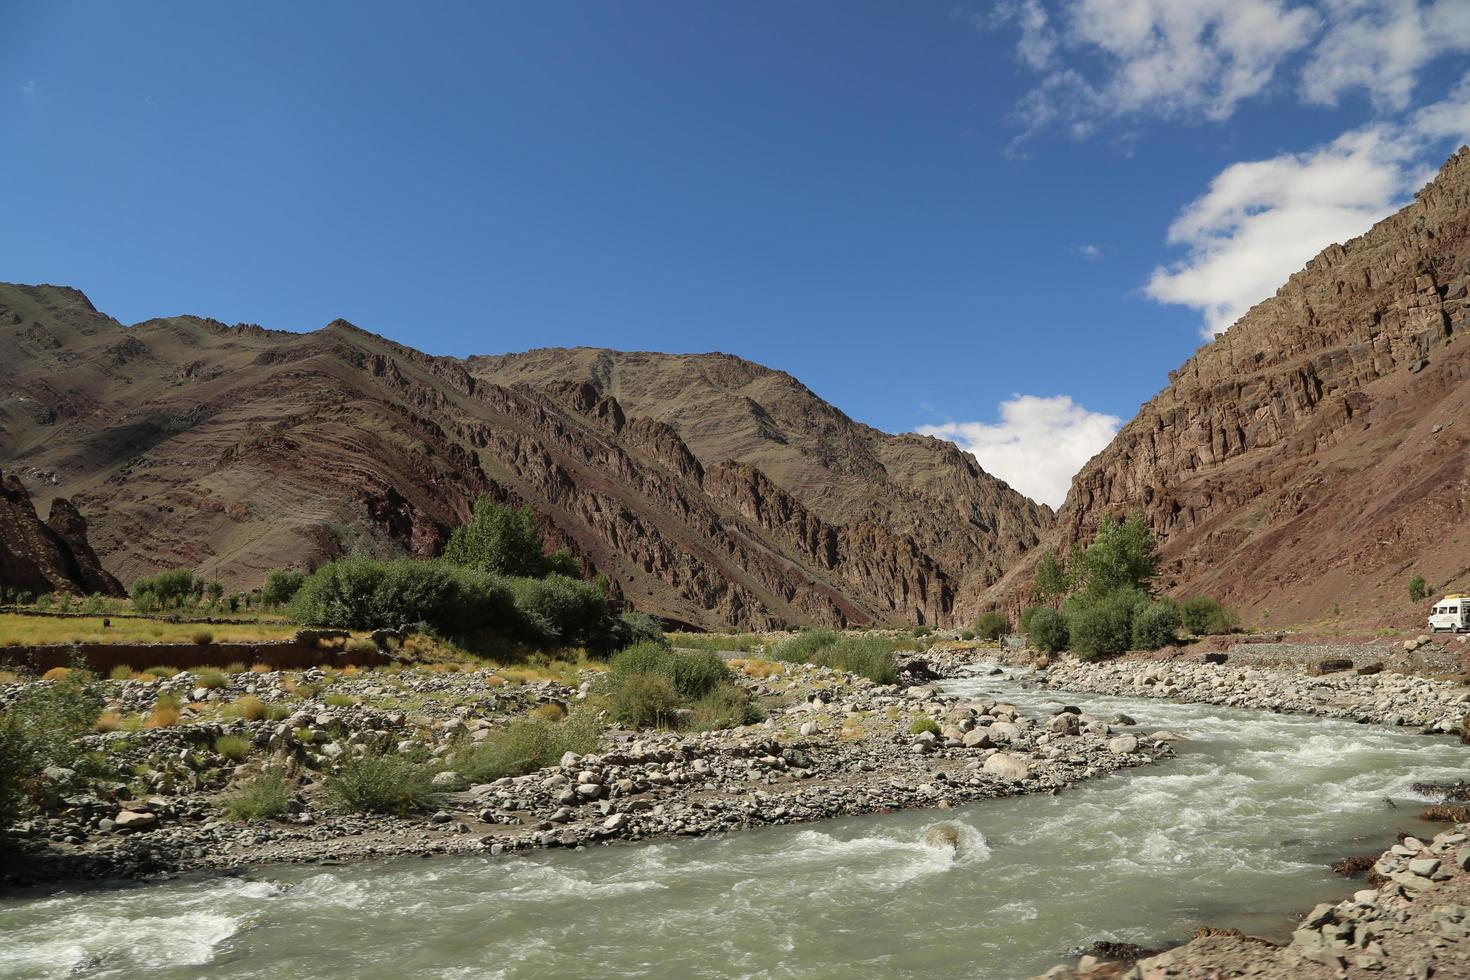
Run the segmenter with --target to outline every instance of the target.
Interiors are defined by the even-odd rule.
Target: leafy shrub
[[[605,649],[609,644],[611,626],[606,597],[594,583],[561,575],[550,575],[544,578],[520,578],[509,580],[514,607],[527,640],[549,646],[562,645]]]
[[[214,743],[215,752],[231,761],[238,762],[244,759],[249,753],[252,747],[250,739],[237,735],[225,734],[217,737]]]
[[[938,736],[941,732],[940,726],[931,718],[927,717],[920,717],[913,722],[910,728],[910,733],[916,735],[924,732],[928,732]]]
[[[998,640],[1010,631],[1010,623],[1008,617],[998,611],[989,611],[984,613],[978,618],[975,628],[976,634],[981,638],[987,640]]]
[[[473,782],[484,783],[507,776],[519,776],[559,763],[565,752],[585,754],[596,749],[602,730],[590,713],[580,712],[561,722],[552,722],[542,719],[517,719],[505,728],[494,731],[481,742],[472,744],[457,756],[454,769]]]
[[[868,678],[879,684],[893,684],[897,678],[897,663],[894,654],[895,643],[888,638],[878,635],[845,635],[823,630],[816,630],[802,633],[776,646],[772,653],[772,658],[783,662],[805,662],[848,671]]]
[[[300,589],[306,579],[306,575],[301,571],[293,570],[276,570],[269,573],[264,584],[260,590],[260,602],[269,607],[280,607],[289,603]]]
[[[1098,598],[1079,596],[1068,601],[1065,610],[1070,649],[1082,660],[1094,660],[1126,652],[1132,639],[1132,626],[1135,610],[1147,600],[1141,593],[1126,588],[1115,590]]]
[[[635,673],[614,680],[607,695],[607,702],[611,715],[628,728],[673,727],[677,719],[677,712],[685,705],[672,682],[663,676],[649,673]]]
[[[159,609],[176,608],[195,595],[202,582],[197,582],[192,572],[187,569],[176,569],[162,572],[135,582],[131,592],[132,601],[139,612],[149,612]]]
[[[921,638],[929,636],[933,631],[931,627],[925,626],[917,626],[912,630],[911,635],[915,638]]]
[[[197,645],[207,645],[213,643],[214,639],[214,633],[207,629],[201,629],[193,632],[191,638],[193,643]]]
[[[408,559],[381,561],[364,557],[351,557],[326,564],[306,578],[289,604],[289,615],[295,620],[309,626],[333,626],[363,630],[421,622],[444,632],[460,633],[490,626],[506,626],[515,620],[509,587],[491,576],[445,562]]]
[[[1134,611],[1131,638],[1133,649],[1154,650],[1175,643],[1181,622],[1181,616],[1178,608],[1171,600],[1160,600],[1139,605]]]
[[[428,809],[437,804],[440,795],[432,786],[432,769],[400,754],[369,754],[360,757],[350,758],[341,764],[336,774],[326,781],[327,797],[341,809],[365,813],[389,813],[404,815]]]
[[[79,738],[93,729],[105,704],[105,695],[101,685],[87,671],[73,670],[64,677],[47,684],[35,684],[25,687],[0,715],[0,826],[5,826],[18,817],[32,783],[43,768],[53,765],[76,768],[85,760]]]
[[[293,793],[293,786],[282,774],[266,771],[245,783],[221,799],[221,804],[227,815],[236,820],[246,822],[275,818],[286,812],[290,805]]]
[[[1070,635],[1066,618],[1056,610],[1044,607],[1031,607],[1024,618],[1026,623],[1025,630],[1032,645],[1045,653],[1054,653],[1067,649],[1070,642]]]
[[[645,643],[652,643],[667,646],[669,643],[658,620],[648,614],[636,612],[624,612],[618,616],[613,624],[612,647],[618,649]]]
[[[541,535],[529,506],[516,509],[497,504],[487,496],[481,496],[476,504],[469,523],[453,531],[443,553],[444,560],[457,565],[475,568],[497,575],[512,577],[541,577],[549,571]]]
[[[1216,600],[1205,596],[1197,596],[1185,600],[1180,607],[1181,618],[1183,626],[1188,632],[1196,636],[1217,635],[1231,632],[1234,626],[1232,614]]]
[[[1120,522],[1109,516],[1104,518],[1092,543],[1080,557],[1080,583],[1087,596],[1096,600],[1120,591],[1143,592],[1147,590],[1156,573],[1159,558],[1154,537],[1141,515],[1135,513]]]
[[[976,632],[973,630],[965,630],[960,633],[960,639],[967,642],[972,641],[976,638]]]
[[[1429,588],[1422,576],[1416,574],[1411,580],[1408,586],[1408,593],[1411,601],[1418,602],[1422,601],[1429,596]]]

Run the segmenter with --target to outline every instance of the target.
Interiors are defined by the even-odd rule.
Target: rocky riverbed
[[[1279,945],[1230,930],[1202,930],[1194,940],[1177,948],[1129,962],[1085,955],[1076,967],[1058,966],[1043,975],[1044,980],[1121,977],[1131,980],[1161,980],[1168,977],[1340,978],[1389,976],[1419,978],[1470,977],[1470,828],[1461,825],[1425,840],[1406,835],[1373,864],[1369,885],[1339,903],[1320,903],[1305,915],[1288,944]]]
[[[1066,658],[1034,672],[1034,679],[1055,689],[1165,698],[1279,712],[1291,712],[1390,725],[1417,727],[1433,733],[1458,733],[1470,705],[1470,687],[1456,681],[1385,671],[1363,672],[1364,668],[1348,668],[1317,674],[1314,668],[1291,662],[1275,667],[1241,664],[1230,658],[1223,663],[1143,658],[1124,658],[1092,665]]]
[[[737,676],[768,717],[758,724],[700,733],[606,729],[597,750],[526,775],[470,786],[453,769],[457,751],[542,706],[576,707],[593,693],[595,670],[561,680],[513,681],[491,670],[332,673],[238,672],[203,686],[198,675],[108,682],[116,716],[142,715],[172,697],[185,706],[177,724],[88,735],[88,745],[114,775],[98,778],[67,769],[48,769],[39,792],[40,810],[11,829],[16,852],[0,875],[10,885],[78,878],[136,878],[277,862],[328,862],[397,855],[501,852],[730,831],[748,827],[919,807],[946,808],[987,798],[1058,791],[1074,782],[1169,755],[1169,741],[1128,727],[1126,719],[1092,717],[1062,704],[1032,717],[996,698],[951,696],[932,683],[880,685],[854,675],[809,665],[786,665],[777,672],[752,669]],[[441,794],[435,809],[408,817],[347,812],[330,805],[323,790],[341,761],[383,742],[434,760]],[[227,818],[221,796],[267,764],[289,770],[296,783],[287,812],[278,819],[243,823]],[[248,757],[234,761],[220,754],[220,736],[238,736],[250,745]],[[244,718],[230,709],[249,697],[264,705],[266,717]]]

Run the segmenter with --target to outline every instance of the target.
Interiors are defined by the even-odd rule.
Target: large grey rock
[[[153,813],[124,810],[120,812],[113,819],[114,827],[125,830],[136,830],[152,826],[157,823],[157,816]]]
[[[1009,780],[1016,781],[1025,780],[1029,775],[1029,766],[1020,758],[1007,752],[997,752],[986,759],[983,767],[985,771]]]
[[[1130,735],[1124,735],[1111,739],[1108,743],[1108,749],[1115,754],[1123,755],[1132,754],[1138,750],[1139,744],[1137,737]]]

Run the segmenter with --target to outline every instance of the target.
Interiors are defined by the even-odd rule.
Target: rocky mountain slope
[[[468,361],[426,355],[339,321],[302,335],[184,316],[126,326],[98,313],[82,293],[61,287],[0,285],[0,464],[23,475],[37,496],[68,494],[93,516],[93,541],[104,562],[126,582],[164,567],[192,567],[237,587],[254,586],[274,566],[307,566],[349,551],[434,555],[480,494],[534,507],[554,544],[568,546],[639,609],[702,626],[952,621],[1048,528],[1052,515],[980,470],[973,459],[934,439],[889,436],[857,424],[785,375],[725,355],[626,355],[603,351],[550,351]]]
[[[63,592],[79,595],[120,595],[124,593],[117,580],[104,570],[88,542],[86,521],[68,499],[59,496],[52,500],[48,519],[42,523],[24,485],[12,474],[0,472],[0,589],[36,596],[46,593]]]
[[[1360,627],[1422,624],[1425,604],[1409,601],[1406,584],[1418,572],[1437,588],[1470,586],[1470,340],[1470,298],[1470,149],[1461,149],[1407,207],[1346,244],[1329,247],[1173,374],[1168,385],[1077,475],[1048,546],[1061,552],[1071,541],[1086,541],[1105,514],[1144,513],[1162,541],[1167,587],[1175,594],[1211,593],[1240,608],[1248,622],[1286,626],[1314,622]],[[992,589],[989,598],[1016,601],[1026,588],[1037,551]]]

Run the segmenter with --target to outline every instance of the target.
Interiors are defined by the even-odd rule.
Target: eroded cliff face
[[[1419,622],[1423,609],[1407,600],[1406,581],[1418,571],[1436,585],[1462,584],[1470,562],[1466,507],[1470,350],[1465,334],[1470,327],[1470,150],[1461,149],[1412,203],[1359,238],[1327,249],[1172,375],[1166,387],[1076,477],[1049,547],[1062,551],[1070,541],[1087,541],[1105,514],[1141,511],[1161,539],[1168,589],[1176,594],[1212,593],[1242,608],[1250,621],[1288,626],[1324,618],[1354,625]],[[990,592],[993,599],[1018,596],[1029,578],[1033,555]]]
[[[25,486],[12,474],[0,472],[0,588],[33,596],[59,592],[77,595],[122,595],[123,591],[118,581],[103,569],[88,543],[86,522],[71,502],[62,497],[53,499],[47,521],[41,522]]]
[[[68,494],[93,516],[92,538],[105,563],[126,581],[169,567],[191,567],[236,587],[253,587],[272,567],[309,567],[346,552],[435,555],[481,494],[535,509],[552,544],[572,549],[588,574],[602,572],[634,607],[698,626],[770,627],[787,624],[947,623],[964,613],[962,595],[994,580],[1007,561],[1037,542],[1051,515],[980,471],[972,459],[935,440],[886,436],[852,422],[785,375],[722,355],[669,359],[648,389],[568,367],[536,378],[499,376],[477,363],[429,356],[339,321],[305,335],[179,316],[126,327],[95,311],[80,293],[55,287],[0,286],[0,380],[11,394],[0,402],[0,464],[23,466],[38,494]],[[754,424],[758,445],[776,438],[811,445],[764,458],[784,479],[723,448],[747,435]],[[673,389],[726,418],[657,411]]]

